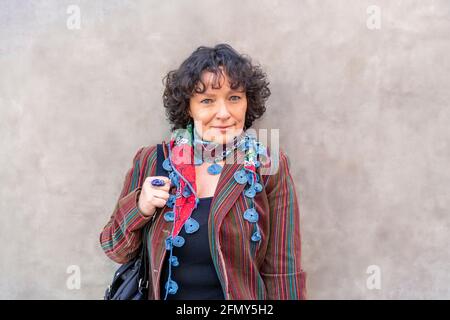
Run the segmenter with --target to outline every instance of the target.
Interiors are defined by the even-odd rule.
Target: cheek
[[[195,103],[192,103],[190,107],[191,117],[195,120],[205,120],[203,119],[207,117],[207,115],[204,109],[199,106]]]
[[[245,103],[239,111],[239,120],[241,121],[245,121],[245,119],[247,108],[247,104]]]
[[[209,110],[199,110],[196,114],[196,118],[194,118],[195,120],[200,121],[204,126],[208,126],[210,122],[214,120],[214,112],[212,112]]]

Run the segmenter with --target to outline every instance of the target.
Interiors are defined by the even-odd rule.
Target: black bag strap
[[[168,173],[165,169],[164,171],[162,164],[166,157],[165,155],[165,151],[163,145],[164,144],[157,144],[157,159],[156,176],[163,176],[168,177]]]
[[[151,220],[145,225],[143,232],[142,246],[140,256],[141,260],[140,271],[140,278],[139,289],[145,288],[146,290],[148,287],[148,254],[147,247],[148,235],[150,227],[154,220],[154,219],[158,212],[156,212],[153,216]],[[156,171],[155,176],[164,176],[168,177],[167,171],[163,168],[162,164],[165,159],[167,154],[167,151],[164,140],[162,144],[157,144],[157,158]]]

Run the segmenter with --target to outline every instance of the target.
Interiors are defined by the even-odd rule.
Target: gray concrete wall
[[[450,232],[450,139],[450,4],[448,0],[434,1],[350,0],[306,1],[134,1],[129,0],[65,1],[0,0],[0,256],[0,299],[101,299],[117,265],[104,255],[97,238],[114,208],[124,177],[139,146],[157,143],[169,133],[161,101],[163,74],[174,68],[198,46],[227,42],[262,65],[269,74],[272,92],[267,112],[255,127],[280,128],[281,143],[290,157],[292,174],[297,184],[301,209],[304,270],[308,272],[308,290],[310,299],[411,299],[450,298]],[[80,28],[76,29],[70,4],[80,9]],[[81,275],[80,289],[69,284],[77,269]],[[374,289],[366,283],[378,274],[381,286]],[[378,273],[369,275],[370,266],[375,266]]]

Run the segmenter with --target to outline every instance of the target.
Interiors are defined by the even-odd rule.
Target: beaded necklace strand
[[[244,131],[240,136],[233,138],[232,148],[227,148],[218,156],[211,159],[197,155],[194,151],[194,147],[212,145],[209,141],[202,140],[196,134],[192,124],[189,124],[186,129],[189,136],[182,138],[178,136],[167,144],[169,156],[163,163],[163,168],[168,171],[171,184],[177,187],[176,195],[169,195],[166,205],[174,210],[164,213],[165,222],[174,222],[171,234],[166,240],[166,248],[169,252],[169,264],[168,277],[165,287],[166,291],[164,301],[169,294],[176,294],[179,285],[172,278],[172,267],[180,267],[180,262],[177,257],[173,255],[173,246],[182,247],[186,240],[179,234],[179,225],[176,229],[176,222],[182,221],[186,234],[191,234],[199,230],[199,223],[191,216],[193,209],[197,208],[199,201],[195,188],[195,166],[207,161],[214,164],[208,167],[208,173],[215,175],[220,173],[222,168],[217,162],[222,160],[238,148],[245,153],[244,168],[235,172],[233,177],[237,184],[247,184],[243,195],[250,200],[250,204],[243,214],[243,218],[255,226],[250,241],[257,242],[261,241],[261,236],[258,224],[259,215],[254,204],[254,198],[263,188],[259,180],[259,176],[255,171],[260,165],[258,156],[267,157],[267,150],[261,143],[256,141],[256,137]],[[187,164],[177,165],[179,160],[177,157],[180,152],[173,152],[173,149],[189,152],[195,157],[192,165]],[[186,171],[187,178],[181,173]],[[186,207],[190,210],[183,212]]]

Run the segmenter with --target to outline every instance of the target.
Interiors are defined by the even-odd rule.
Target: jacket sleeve
[[[273,300],[302,300],[306,299],[306,272],[303,271],[301,263],[300,215],[296,189],[295,185],[289,170],[290,161],[281,148],[280,151],[270,155],[271,161],[278,162],[278,169],[274,174],[270,175],[267,181],[266,190],[270,209],[269,216],[270,223],[269,242],[264,262],[262,266],[261,273],[266,285],[268,299]]]
[[[114,261],[120,264],[126,263],[135,257],[142,242],[141,230],[148,222],[152,220],[152,217],[145,217],[138,208],[138,202],[143,180],[145,180],[145,172],[147,171],[145,158],[145,146],[139,149],[134,157],[132,166],[126,173],[121,193],[111,216],[108,222],[104,227],[100,235],[100,243],[103,250],[108,257]],[[152,154],[154,150],[152,148],[149,153]]]

